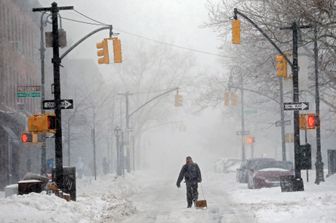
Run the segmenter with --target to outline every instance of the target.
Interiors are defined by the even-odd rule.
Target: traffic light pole
[[[175,91],[179,89],[177,86],[176,88],[170,89],[160,94],[155,96],[147,101],[132,112],[130,114],[129,109],[129,96],[132,95],[132,94],[128,92],[124,93],[120,93],[117,95],[121,95],[125,96],[126,104],[126,113],[125,117],[126,121],[126,143],[125,143],[127,147],[126,149],[127,155],[127,171],[130,172],[131,168],[130,166],[131,162],[131,157],[130,159],[131,154],[130,145],[130,124],[129,124],[131,116],[132,116],[148,104],[157,99],[171,92]],[[134,158],[135,155],[133,151],[132,163],[133,163],[134,166],[135,161],[134,162],[135,156]],[[134,145],[134,142],[132,142],[132,145]],[[134,167],[133,165],[133,169],[135,169],[135,165]],[[134,148],[131,150],[134,151]]]
[[[49,8],[34,8],[32,12],[39,11],[51,11],[52,23],[53,49],[53,59],[52,59],[54,75],[54,92],[55,108],[56,122],[55,145],[55,149],[56,169],[55,173],[56,183],[59,188],[63,190],[64,186],[63,179],[63,161],[62,140],[61,105],[61,99],[60,76],[60,68],[61,60],[59,56],[59,44],[58,21],[58,12],[61,10],[72,10],[74,6],[58,7],[56,2],[53,2]]]
[[[311,26],[301,26],[299,27],[296,22],[293,22],[291,27],[281,28],[282,29],[288,29],[292,30],[293,40],[293,63],[291,67],[292,67],[293,82],[293,102],[295,103],[299,103],[299,80],[298,75],[299,71],[298,64],[298,29],[309,28],[311,28]],[[299,160],[301,159],[300,154],[300,138],[299,117],[299,112],[298,110],[294,110],[294,116],[293,114],[294,124],[294,137],[295,169],[295,177],[297,181],[301,181],[302,183],[300,162]],[[302,188],[298,188],[298,190],[303,190],[303,186],[302,184]]]
[[[287,154],[286,150],[285,133],[285,120],[284,116],[283,99],[283,80],[280,76],[279,78],[280,88],[280,104],[279,102],[280,107],[281,119],[281,134],[282,152],[282,160],[285,161],[287,160],[286,154]]]
[[[317,38],[318,40],[317,31],[317,26],[315,23],[314,28],[314,47],[315,67],[315,96],[316,114],[315,112],[317,122],[316,129],[316,160],[315,164],[316,170],[316,176],[315,183],[318,184],[321,182],[324,182],[324,175],[322,158],[321,151],[321,134],[320,123],[321,125],[320,118],[320,104],[319,89],[318,68],[318,49]]]
[[[243,76],[244,75],[240,74],[240,79],[241,101],[241,133],[242,151],[242,160],[244,161],[246,158],[245,141],[245,136],[246,138],[245,131],[245,121],[244,112],[245,114],[244,107],[244,91],[243,80]]]

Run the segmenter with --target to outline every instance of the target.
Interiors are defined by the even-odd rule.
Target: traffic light
[[[316,117],[314,113],[309,113],[311,114],[307,114],[307,129],[315,129],[316,123]]]
[[[183,96],[177,93],[175,96],[175,107],[181,107],[183,102]]]
[[[237,106],[238,102],[238,98],[237,94],[233,93],[231,93],[230,97],[231,101],[231,105],[233,106]]]
[[[254,143],[255,142],[255,138],[252,136],[250,135],[246,137],[246,143],[250,145]]]
[[[306,116],[308,115],[304,114],[300,114],[299,119],[299,128],[302,129],[306,129],[307,127],[307,123]]]
[[[42,132],[54,132],[56,129],[56,116],[51,114],[37,114],[39,115],[34,115],[29,117],[28,120],[28,131],[31,132],[35,133]]]
[[[286,143],[290,143],[294,142],[294,134],[292,133],[286,133],[285,136],[285,141]]]
[[[229,105],[230,95],[230,93],[229,92],[225,92],[224,95],[224,105],[227,106]]]
[[[283,55],[277,55],[276,58],[276,75],[279,77],[287,78],[287,61]]]
[[[113,37],[112,39],[113,45],[114,59],[114,63],[121,63],[122,61],[121,47],[121,43],[120,39],[116,38],[118,37]]]
[[[236,19],[233,19],[232,22],[232,44],[240,44],[240,20]]]
[[[97,49],[98,49],[97,53],[98,59],[98,64],[109,64],[109,60],[108,43],[108,39],[105,39],[101,42],[96,44]]]

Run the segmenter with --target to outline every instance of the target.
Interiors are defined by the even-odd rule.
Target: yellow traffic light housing
[[[179,94],[176,94],[175,97],[175,107],[181,107],[183,103],[183,96]]]
[[[56,117],[55,115],[47,114],[37,114],[39,115],[34,115],[29,117],[28,120],[28,131],[33,133],[46,132],[54,132],[56,129]]]
[[[108,39],[105,39],[101,42],[96,44],[97,50],[98,50],[97,53],[98,58],[99,56],[98,60],[98,64],[109,64],[109,60],[108,43]]]
[[[306,114],[300,114],[299,119],[299,128],[302,129],[306,129],[307,127]]]
[[[114,63],[122,63],[121,45],[121,40],[116,37],[113,37],[112,39],[113,45],[114,61]]]
[[[293,143],[294,141],[294,134],[292,133],[286,133],[285,138],[285,142],[288,143]]]
[[[224,105],[227,106],[229,105],[230,97],[230,92],[225,92],[224,95]]]
[[[231,101],[231,105],[233,106],[237,106],[238,102],[238,98],[237,94],[236,94],[232,92],[230,96]]]
[[[287,78],[287,61],[283,55],[277,55],[276,58],[276,75],[279,77]]]
[[[232,44],[240,44],[240,20],[236,19],[233,19],[231,25],[232,23]]]

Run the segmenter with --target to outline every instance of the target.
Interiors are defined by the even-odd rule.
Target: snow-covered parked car
[[[280,186],[280,177],[283,176],[287,176],[294,175],[293,165],[292,162],[286,161],[274,161],[266,160],[268,161],[264,161],[256,163],[252,167],[248,169],[248,188],[251,189],[258,189],[264,187],[271,187]]]
[[[236,170],[236,178],[237,182],[242,183],[248,183],[248,170],[252,168],[257,164],[255,163],[261,163],[271,161],[275,161],[274,159],[270,158],[252,158],[254,159],[249,159],[242,161],[239,168],[237,169]]]

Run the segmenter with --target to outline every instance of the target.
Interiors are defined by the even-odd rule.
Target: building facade
[[[40,15],[32,12],[32,7],[39,7],[38,1],[34,0],[1,0],[0,3],[0,191],[6,184],[15,183],[27,172],[39,172],[40,166],[40,145],[22,145],[20,138],[21,133],[26,129],[27,115],[37,113],[41,110],[41,98],[17,98],[17,89],[21,86],[37,86],[41,85],[40,65],[39,55],[40,39]]]

